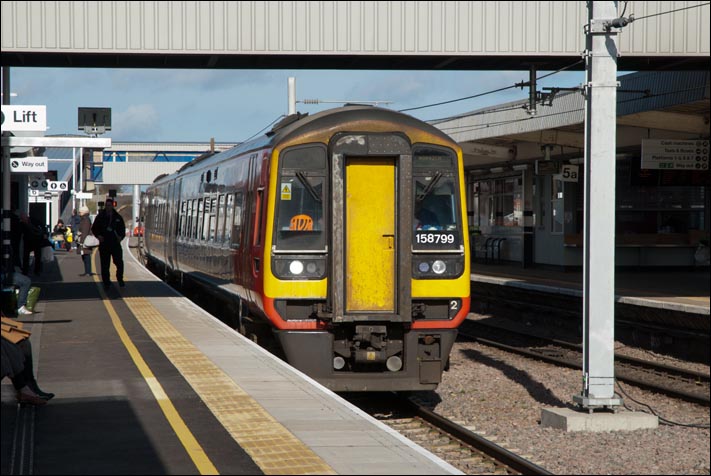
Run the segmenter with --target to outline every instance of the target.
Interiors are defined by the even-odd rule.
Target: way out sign
[[[10,171],[19,173],[26,172],[48,172],[48,161],[47,157],[27,157],[23,158],[10,158]]]

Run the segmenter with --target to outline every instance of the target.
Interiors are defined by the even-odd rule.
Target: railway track
[[[710,375],[630,357],[615,355],[615,375],[618,380],[663,393],[670,396],[705,405],[710,405]],[[582,345],[529,335],[512,330],[491,326],[484,323],[468,320],[460,327],[459,335],[500,349],[552,363],[578,369],[582,369]]]
[[[430,410],[417,402],[416,397],[410,397],[394,394],[348,394],[342,396],[371,415],[421,446],[467,474],[502,474],[509,475],[520,474],[543,475],[551,474],[546,470],[511,450],[502,447],[467,427],[463,423],[453,421]]]

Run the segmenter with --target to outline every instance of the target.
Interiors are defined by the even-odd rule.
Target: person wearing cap
[[[88,236],[92,234],[91,230],[92,226],[91,220],[89,214],[90,212],[88,207],[82,206],[79,210],[79,215],[80,219],[78,227],[79,232],[78,245],[78,251],[81,255],[84,266],[84,273],[79,276],[92,276],[93,274],[91,268],[91,255],[92,249],[88,247],[84,246],[84,242]]]
[[[125,236],[125,222],[119,213],[115,211],[113,197],[107,197],[104,209],[97,214],[91,229],[100,242],[99,247],[102,280],[105,288],[107,289],[111,286],[110,275],[110,264],[112,259],[117,269],[116,276],[119,286],[125,286],[123,278],[124,266],[122,254],[121,241]]]

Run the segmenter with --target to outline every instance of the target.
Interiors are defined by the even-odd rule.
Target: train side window
[[[225,211],[224,216],[224,242],[229,244],[231,242],[232,230],[232,224],[234,216],[234,195],[229,193],[226,197]]]
[[[202,229],[204,212],[203,203],[204,201],[201,197],[198,201],[196,225],[196,230],[195,239],[202,239]]]
[[[212,214],[212,200],[209,198],[205,198],[203,201],[202,228],[200,238],[202,240],[208,240],[210,235],[210,225]]]
[[[219,213],[217,205],[217,198],[212,198],[208,201],[210,202],[209,225],[209,240],[213,242],[216,238],[217,228],[218,213]]]
[[[226,211],[225,208],[226,198],[224,194],[220,194],[218,200],[217,215],[216,219],[217,227],[215,238],[215,241],[219,243],[223,242],[224,230],[225,215]]]
[[[234,194],[234,202],[233,206],[234,210],[232,222],[231,242],[232,246],[236,248],[240,246],[241,233],[242,226],[243,212],[243,196],[242,192],[238,192]]]
[[[191,219],[192,221],[190,231],[190,238],[195,239],[197,236],[197,217],[198,211],[197,204],[197,200],[193,198],[191,205]]]
[[[184,231],[184,238],[190,238],[191,234],[193,218],[192,220],[192,200],[186,200],[186,227]]]
[[[179,226],[179,236],[184,237],[185,235],[185,229],[187,217],[187,201],[182,200],[180,205]]]

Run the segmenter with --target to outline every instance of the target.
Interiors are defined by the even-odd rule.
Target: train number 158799
[[[417,233],[415,238],[416,244],[455,244],[455,235],[451,233]]]

